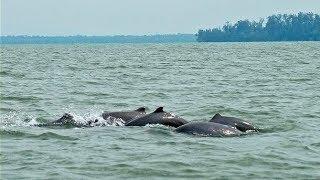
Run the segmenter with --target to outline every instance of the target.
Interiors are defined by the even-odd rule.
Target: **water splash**
[[[120,118],[109,117],[105,119],[100,115],[103,113],[97,112],[91,112],[83,114],[76,112],[72,112],[68,111],[70,112],[65,113],[65,115],[69,115],[72,119],[65,121],[62,123],[56,123],[54,122],[58,120],[49,120],[44,118],[40,116],[29,115],[19,112],[11,112],[6,114],[2,114],[0,117],[1,121],[1,127],[24,126],[24,127],[29,126],[53,127],[84,127],[107,126],[123,126],[125,125],[125,121]]]

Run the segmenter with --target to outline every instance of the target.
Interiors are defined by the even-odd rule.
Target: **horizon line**
[[[141,34],[137,35],[131,34],[120,34],[98,35],[87,35],[83,34],[65,35],[34,35],[36,34],[30,35],[23,34],[15,35],[0,35],[0,37],[75,37],[79,36],[84,37],[105,37],[110,36],[108,37],[117,36],[160,36],[177,35],[196,35],[196,33],[166,33],[162,34],[158,33],[156,34]]]

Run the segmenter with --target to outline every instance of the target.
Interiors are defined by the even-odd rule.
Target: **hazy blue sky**
[[[1,35],[74,35],[78,34],[85,35],[105,35],[128,34],[138,35],[142,34],[187,33],[194,33],[200,28],[205,28],[222,26],[227,21],[234,22],[240,19],[259,19],[275,13],[296,13],[300,11],[309,12],[320,13],[320,0],[1,0]]]

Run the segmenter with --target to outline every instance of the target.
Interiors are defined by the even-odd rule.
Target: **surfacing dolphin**
[[[126,111],[110,112],[104,112],[102,115],[102,116],[105,120],[110,119],[110,117],[119,119],[119,118],[123,120],[125,123],[133,119],[141,117],[145,115],[146,115],[146,109],[145,107],[141,107],[137,109],[132,111]]]
[[[191,122],[181,126],[174,130],[175,132],[203,136],[223,137],[234,136],[239,136],[243,133],[241,131],[237,130],[238,129],[226,125],[210,122]]]
[[[38,124],[37,126],[45,127],[56,126],[73,127],[82,127],[87,125],[85,124],[84,124],[77,122],[71,114],[67,113],[64,113],[62,117],[57,120],[47,123],[43,124]]]
[[[148,124],[158,124],[175,127],[178,127],[184,124],[188,123],[189,122],[184,119],[171,113],[170,113],[163,111],[163,107],[160,107],[155,110],[155,111],[151,113],[146,115],[139,118],[134,119],[125,124],[125,126],[144,126]]]
[[[232,117],[222,116],[218,113],[214,115],[214,117],[208,122],[212,122],[221,124],[230,126],[235,128],[243,132],[250,131],[258,131],[258,129],[256,128],[251,124],[250,123],[238,118]]]

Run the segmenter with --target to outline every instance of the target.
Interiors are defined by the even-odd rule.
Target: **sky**
[[[50,36],[57,35],[132,35],[155,34],[188,33],[194,34],[200,29],[207,28],[220,27],[227,21],[234,23],[238,20],[246,19],[253,20],[258,20],[273,14],[286,13],[309,12],[320,14],[320,0],[1,0],[1,35],[46,35]]]

